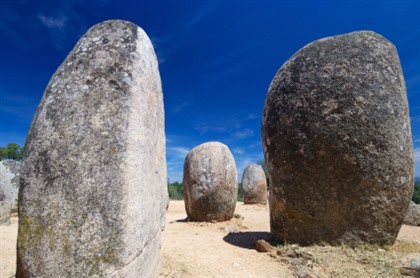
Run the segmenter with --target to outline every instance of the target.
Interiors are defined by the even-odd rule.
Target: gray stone
[[[11,207],[11,203],[8,201],[0,201],[0,225],[9,225],[10,223]]]
[[[13,212],[17,211],[18,196],[19,186],[20,173],[22,162],[13,160],[4,160],[0,162],[0,192],[3,192],[3,200],[6,200],[10,202],[12,211]]]
[[[382,245],[392,244],[396,239],[413,192],[413,175],[414,169],[412,139],[405,84],[399,59],[395,46],[383,37],[371,31],[362,31],[321,39],[306,46],[293,55],[279,70],[271,83],[264,106],[262,125],[262,137],[265,155],[271,179],[270,207],[271,231],[276,239],[303,244],[322,242],[338,243],[343,242],[353,245],[365,242]]]
[[[420,277],[420,253],[411,253],[397,260],[396,265],[400,267],[400,272],[403,276]]]
[[[184,165],[184,174],[183,178],[185,206],[188,218],[193,221],[225,221],[230,220],[233,216],[236,204],[237,194],[237,173],[235,161],[228,147],[222,143],[216,142],[208,142],[200,145],[191,150],[186,157]]]
[[[254,164],[249,164],[245,169],[242,176],[242,190],[244,197],[244,204],[258,204],[267,205],[267,189],[266,178],[265,174],[263,170],[260,165]]]
[[[167,183],[165,147],[163,98],[157,60],[150,40],[142,29],[129,22],[115,20],[104,22],[94,26],[83,36],[52,77],[45,91],[30,128],[26,142],[25,159],[22,167],[19,200],[19,223],[17,277],[154,277],[158,275],[160,266],[161,231],[167,204]]]
[[[404,224],[409,225],[416,226],[420,226],[420,205],[416,204],[410,204],[406,214],[404,218]]]

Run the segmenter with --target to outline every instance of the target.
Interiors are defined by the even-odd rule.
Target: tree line
[[[15,143],[10,143],[5,147],[0,147],[0,161],[3,160],[7,159],[16,160],[22,160],[24,155],[25,147],[22,147]]]

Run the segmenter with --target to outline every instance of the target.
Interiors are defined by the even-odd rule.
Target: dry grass
[[[351,247],[346,245],[336,246],[337,247],[327,245],[321,246],[320,245],[305,247],[301,247],[297,245],[279,245],[269,254],[280,262],[287,265],[293,272],[295,277],[404,277],[401,273],[401,269],[398,263],[398,259],[406,255],[414,253],[420,253],[420,244],[415,242],[397,241],[394,245],[384,248],[372,245],[365,245],[357,247]]]

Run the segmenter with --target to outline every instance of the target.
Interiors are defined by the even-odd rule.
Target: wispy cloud
[[[151,39],[153,45],[156,53],[158,57],[159,65],[176,56],[171,54],[184,47],[186,41],[185,37],[191,35],[191,30],[198,26],[204,18],[215,8],[214,3],[208,4],[203,1],[202,6],[198,13],[194,13],[192,16],[188,17],[181,21],[177,25],[172,26],[171,31],[164,34],[158,35],[154,35]]]
[[[199,13],[198,13],[189,19],[184,26],[183,30],[181,31],[185,32],[188,31],[198,24],[204,17],[208,14],[209,10],[203,10]]]
[[[184,147],[168,147],[167,150],[168,153],[173,156],[184,159],[188,153],[189,151],[189,149]]]
[[[235,155],[235,160],[238,173],[238,182],[241,182],[241,178],[244,170],[246,166],[252,163],[256,163],[264,158],[262,152],[257,152],[253,151],[255,152],[245,152],[244,154],[240,155]]]
[[[231,134],[232,136],[233,137],[237,139],[242,139],[249,138],[254,136],[254,131],[251,129],[247,128],[240,131],[235,132]]]
[[[163,64],[166,60],[166,59],[165,51],[163,51],[164,47],[161,47],[161,44],[162,40],[156,37],[151,37],[150,39],[152,43],[154,49],[158,60],[159,65]]]
[[[15,119],[23,123],[26,123],[31,120],[34,114],[36,108],[33,104],[39,102],[39,99],[22,97],[14,97],[10,95],[3,95],[0,100],[0,112],[11,116]]]
[[[261,117],[255,113],[249,113],[246,118],[249,120],[259,119],[257,118]]]
[[[40,14],[39,13],[38,18],[42,24],[48,28],[56,29],[61,30],[64,28],[68,20],[68,18],[67,17],[63,15],[55,16],[45,16],[44,14]]]
[[[243,148],[235,147],[236,148],[232,148],[232,152],[235,154],[239,154],[240,155],[245,153],[245,150]]]
[[[189,101],[185,101],[179,104],[174,106],[171,111],[172,111],[173,114],[178,114],[180,112],[190,104],[190,102]]]
[[[221,133],[226,131],[226,127],[218,125],[214,125],[201,123],[194,128],[201,133],[199,134],[202,135],[209,132]]]
[[[167,148],[167,170],[168,178],[169,178],[171,182],[176,182],[174,181],[182,182],[183,171],[183,167],[185,158],[189,151],[189,148],[184,146],[170,146],[168,147]]]
[[[84,15],[77,9],[76,5],[77,5],[76,1],[56,1],[48,10],[44,9],[43,11],[38,12],[37,17],[39,24],[48,31],[51,43],[54,48],[59,51],[69,51],[68,47],[74,44],[77,39],[88,29]],[[90,8],[97,9],[99,11],[102,6],[106,4],[104,1],[97,1],[92,3]]]

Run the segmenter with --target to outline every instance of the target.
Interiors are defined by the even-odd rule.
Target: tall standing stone
[[[337,243],[344,242],[354,245],[364,242],[383,245],[393,243],[399,231],[413,191],[413,148],[405,84],[399,59],[395,46],[383,37],[373,32],[362,31],[321,39],[302,48],[285,63],[277,73],[270,86],[263,111],[262,136],[265,155],[272,182],[270,200],[271,231],[277,239],[304,244],[323,242]]]
[[[258,204],[267,205],[267,185],[266,178],[265,174],[263,170],[260,165],[254,164],[249,164],[245,169],[242,176],[242,190],[244,198],[244,204]]]
[[[20,173],[22,162],[13,160],[4,160],[0,162],[0,201],[2,201],[1,192],[3,192],[4,200],[9,201],[11,205],[11,210],[15,212],[17,211],[18,197],[19,185]]]
[[[17,258],[17,277],[154,277],[159,273],[160,261],[161,228],[167,203],[165,145],[163,99],[157,60],[151,42],[143,30],[130,22],[115,20],[96,24],[83,36],[50,80],[35,115],[28,134],[19,195],[19,225]]]
[[[200,145],[191,150],[187,155],[185,159],[183,180],[185,205],[188,218],[193,221],[226,221],[232,218],[235,210],[237,197],[237,173],[235,161],[228,147],[222,143],[216,142],[209,142]]]

